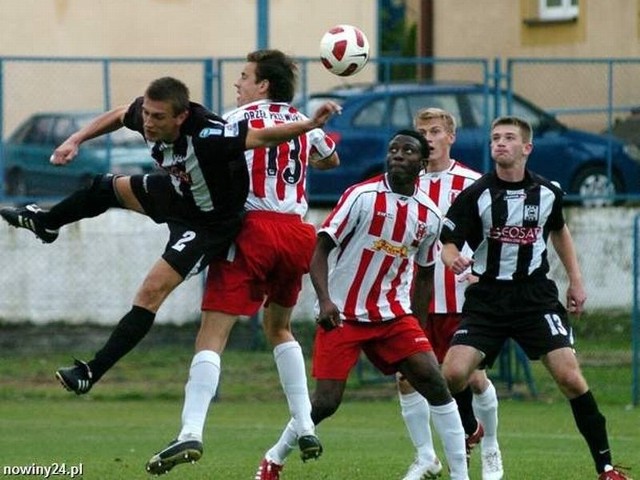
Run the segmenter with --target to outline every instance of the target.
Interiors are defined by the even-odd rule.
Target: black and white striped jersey
[[[474,251],[473,273],[484,280],[525,280],[545,277],[549,270],[546,242],[550,231],[562,229],[565,223],[562,211],[563,191],[548,180],[527,170],[523,181],[514,183],[500,180],[494,172],[487,173],[460,193],[446,214],[441,235],[442,243],[454,243],[460,250],[466,241]]]
[[[150,152],[159,167],[169,174],[176,193],[183,197],[192,210],[189,216],[193,218],[202,217],[203,221],[223,219],[235,215],[244,209],[249,187],[248,171],[244,153],[248,128],[248,122],[229,123],[197,103],[190,102],[189,115],[181,126],[179,138],[174,143],[156,142],[150,146]],[[124,118],[124,126],[143,134],[142,103],[144,97],[139,97],[130,106]]]

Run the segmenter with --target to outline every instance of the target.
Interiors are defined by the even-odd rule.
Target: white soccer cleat
[[[499,448],[494,450],[482,451],[481,455],[482,463],[482,480],[502,480],[504,474],[501,455]]]
[[[403,480],[430,480],[440,478],[443,467],[438,458],[431,462],[424,461],[418,458],[410,465],[410,466]]]

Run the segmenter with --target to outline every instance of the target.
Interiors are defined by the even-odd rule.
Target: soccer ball
[[[322,38],[320,44],[320,56],[322,63],[327,70],[336,75],[343,76],[350,76],[360,71],[367,63],[369,56],[369,43],[367,38],[363,32],[356,27],[349,25],[336,25],[325,33]]]

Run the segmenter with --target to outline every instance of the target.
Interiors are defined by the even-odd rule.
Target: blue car
[[[568,128],[551,115],[520,96],[502,91],[497,95],[482,85],[462,83],[430,84],[385,84],[338,89],[310,95],[306,102],[300,103],[299,108],[308,113],[327,100],[333,100],[342,105],[342,114],[334,116],[326,123],[325,131],[335,139],[341,160],[341,167],[327,171],[310,170],[307,178],[310,204],[334,203],[348,186],[384,171],[384,164],[388,140],[395,131],[402,128],[412,128],[413,116],[419,108],[438,107],[453,113],[458,121],[457,139],[452,149],[452,157],[481,173],[492,169],[489,146],[490,122],[498,114],[508,113],[529,119],[534,129],[534,148],[528,162],[529,168],[561,185],[569,197],[587,206],[610,205],[629,195],[640,194],[640,151],[638,147],[610,136],[595,134]],[[611,155],[611,172],[608,167],[609,151]]]
[[[8,196],[55,196],[66,195],[89,184],[95,175],[110,172],[128,175],[151,172],[155,167],[155,163],[143,138],[139,133],[125,128],[120,129],[110,134],[87,141],[80,146],[78,154],[73,161],[65,166],[55,166],[50,163],[49,159],[55,148],[69,136],[97,116],[101,112],[43,112],[34,114],[21,123],[3,144],[0,159],[4,174],[4,193]]]

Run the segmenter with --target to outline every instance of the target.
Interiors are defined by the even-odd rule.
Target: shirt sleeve
[[[230,123],[226,124],[220,121],[209,119],[196,134],[194,140],[194,146],[198,155],[204,157],[209,155],[217,161],[224,161],[228,162],[237,160],[239,154],[244,160],[244,152],[246,148],[246,138],[248,131],[248,124],[246,120],[240,122]]]
[[[440,236],[440,241],[444,244],[451,243],[455,244],[460,251],[467,242],[475,249],[470,238],[470,229],[477,224],[477,215],[473,208],[474,204],[468,193],[469,189],[462,191],[454,201],[448,210],[446,216],[443,221]]]
[[[323,223],[318,231],[328,234],[338,246],[342,245],[351,235],[359,222],[359,214],[362,210],[362,195],[356,195],[353,190],[348,190],[343,196]]]
[[[565,220],[563,214],[563,198],[564,194],[562,190],[558,188],[559,189],[552,189],[555,195],[555,197],[550,215],[546,223],[547,228],[552,231],[557,231],[562,229],[565,224]]]
[[[144,135],[142,112],[143,97],[138,97],[130,104],[129,108],[125,114],[123,122],[124,126],[130,129],[138,132]]]
[[[435,216],[434,214],[432,222],[427,226],[427,234],[423,239],[420,244],[415,258],[415,262],[422,267],[427,267],[435,264],[439,258],[441,253],[441,243],[439,239],[443,223],[441,215]]]

